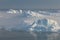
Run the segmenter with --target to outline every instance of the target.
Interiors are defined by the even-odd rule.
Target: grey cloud
[[[43,8],[41,9],[48,8],[46,9],[52,8],[59,9],[60,7],[59,3],[60,5],[60,0],[1,0],[0,3],[0,9],[7,9],[12,8],[17,9],[21,8],[22,9],[26,8],[27,9],[40,9]]]

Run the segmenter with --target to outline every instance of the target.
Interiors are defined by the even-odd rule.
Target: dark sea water
[[[4,31],[0,31],[0,40],[60,40],[60,33],[56,33],[44,32],[38,32],[40,33],[36,32],[33,32],[33,33],[21,31],[19,32],[12,32]]]

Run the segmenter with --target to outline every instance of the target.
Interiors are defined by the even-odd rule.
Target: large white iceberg
[[[40,11],[40,10],[39,11],[31,11],[31,10],[14,10],[14,9],[11,9],[5,12],[2,12],[0,13],[0,16],[3,16],[3,17],[0,17],[0,28],[1,30],[7,30],[7,31],[20,31],[20,30],[24,30],[24,31],[37,31],[40,32],[40,31],[52,31],[52,32],[58,32],[60,29],[59,23],[58,23],[56,18],[58,17],[54,15],[54,13],[51,13],[51,14],[53,14],[53,16],[52,15],[47,15],[47,14],[50,14],[50,12],[46,12],[46,11]],[[56,18],[53,17],[56,17]],[[56,14],[56,13],[55,13]],[[56,20],[55,19],[56,19]]]

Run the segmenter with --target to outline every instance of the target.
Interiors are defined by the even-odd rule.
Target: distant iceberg
[[[37,31],[40,32],[40,31],[45,31],[46,32],[46,31],[49,31],[49,32],[51,31],[51,32],[58,32],[60,30],[59,20],[58,19],[59,19],[60,16],[58,12],[57,13],[53,13],[48,11],[40,11],[40,10],[39,11],[36,11],[36,10],[34,11],[34,10],[21,10],[21,9],[20,10],[11,9],[6,11],[0,11],[0,16],[2,16],[2,17],[0,17],[0,28],[1,30],[7,30],[7,31],[20,31],[20,30],[24,30],[24,31]],[[59,15],[59,16],[56,16],[56,15]],[[58,14],[57,13],[58,13]],[[58,21],[57,20],[58,20]]]

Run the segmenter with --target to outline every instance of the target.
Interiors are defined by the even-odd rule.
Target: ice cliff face
[[[2,14],[2,13],[0,13],[3,17],[0,17],[1,20],[0,21],[1,21],[1,24],[0,25],[3,25],[3,26],[0,26],[0,28],[1,30],[8,30],[8,31],[20,31],[20,30],[26,30],[26,31],[37,31],[37,32],[43,31],[43,32],[49,31],[49,32],[58,32],[60,30],[60,27],[58,23],[56,20],[54,20],[54,18],[56,15],[54,13],[46,12],[46,11],[41,11],[39,10],[39,11],[31,11],[31,10],[13,10],[13,9],[11,9],[7,11]],[[6,23],[5,25],[4,23]],[[51,15],[51,14],[53,14]],[[52,15],[54,15],[52,16]],[[4,20],[3,20],[4,19]]]

